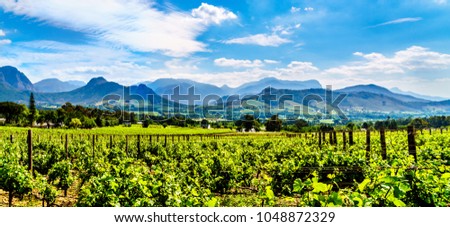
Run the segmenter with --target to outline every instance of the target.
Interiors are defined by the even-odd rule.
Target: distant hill
[[[84,82],[80,81],[70,81],[64,82],[60,80],[55,78],[50,78],[52,79],[45,79],[34,84],[34,87],[37,92],[48,93],[54,93],[71,91],[86,85]]]
[[[335,91],[342,93],[357,93],[361,92],[382,95],[394,98],[400,101],[405,102],[428,102],[429,100],[422,99],[418,98],[408,95],[398,94],[394,93],[383,87],[372,84],[368,84],[370,85],[359,85],[348,87],[343,89],[337,90]]]
[[[247,95],[248,94],[256,94],[260,92],[267,87],[271,87],[277,89],[300,90],[313,89],[322,88],[321,84],[317,80],[297,81],[281,80],[272,77],[268,77],[257,81],[244,84],[232,90],[233,94]]]
[[[153,95],[155,98],[155,103],[161,103],[161,98],[153,90],[144,85],[135,86],[127,87],[114,82],[110,82],[102,77],[98,77],[90,80],[87,85],[69,92],[56,93],[52,94],[47,94],[48,100],[56,104],[61,104],[66,102],[70,102],[74,104],[87,105],[100,105],[105,96],[115,96],[123,98],[124,96],[124,89],[129,88],[130,90],[130,95],[139,95],[143,100],[147,100],[148,95]],[[136,99],[136,96],[130,98]]]
[[[202,98],[208,95],[212,94],[220,96],[239,94],[240,95],[255,94],[270,86],[271,87],[279,89],[284,89],[301,90],[315,88],[323,88],[317,80],[301,81],[295,81],[281,80],[271,77],[257,81],[246,83],[236,88],[232,88],[226,85],[220,87],[213,85],[185,79],[159,79],[153,82],[143,82],[149,87],[153,89],[158,94],[172,94],[175,87],[180,86],[180,94],[187,94],[187,89],[193,86],[195,87],[195,93],[201,95]]]
[[[434,96],[421,95],[421,94],[416,93],[408,91],[404,91],[396,87],[392,88],[389,90],[395,93],[412,96],[417,98],[422,99],[434,101],[442,101],[446,100],[446,98]]]
[[[188,89],[194,86],[195,95],[200,95],[200,99],[203,100],[204,97],[208,95],[213,95],[224,96],[228,92],[221,88],[214,85],[203,83],[185,79],[176,79],[166,78],[164,79],[159,79],[155,81],[150,83],[146,83],[147,86],[154,90],[157,94],[162,95],[170,95],[174,94],[174,89],[179,86],[180,90],[180,94],[183,95],[188,94]],[[197,104],[201,104],[199,101]]]
[[[3,66],[5,67],[0,67],[0,84],[3,84],[5,88],[6,87],[22,91],[27,91],[25,90],[33,91],[35,90],[33,85],[29,79],[21,72],[16,68],[15,67],[7,66]]]
[[[409,98],[411,97],[395,94],[386,93],[384,88],[369,86],[356,86],[333,91],[332,96],[332,102],[340,95],[347,95],[339,105],[340,109],[346,112],[354,111],[359,112],[418,112],[439,111],[450,112],[450,100],[439,102],[435,102],[419,99]],[[323,108],[323,103],[309,102],[307,97],[320,97],[321,100],[325,100],[326,89],[320,89],[297,90],[277,89],[272,89],[271,93],[278,97],[289,95],[293,98],[293,102],[301,104],[308,104],[314,109]],[[258,94],[261,95],[268,90],[267,89]],[[275,101],[272,105],[279,105]],[[361,89],[365,87],[369,89]],[[405,100],[413,100],[411,101],[403,101]]]

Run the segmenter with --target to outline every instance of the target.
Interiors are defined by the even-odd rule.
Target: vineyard
[[[167,207],[240,206],[250,207],[271,206],[349,206],[353,207],[374,206],[450,206],[450,134],[448,130],[400,131],[368,131],[290,134],[280,133],[245,133],[239,134],[223,131],[185,131],[172,130],[168,133],[139,133],[78,130],[52,130],[8,128],[0,128],[0,206],[119,206],[124,207],[147,206]]]

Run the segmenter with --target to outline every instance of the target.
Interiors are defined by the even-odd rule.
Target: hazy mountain
[[[358,85],[345,88],[338,90],[336,90],[336,92],[345,93],[359,93],[359,92],[376,94],[391,97],[403,102],[428,102],[429,100],[422,99],[414,97],[410,95],[396,94],[383,87],[372,84],[368,84],[370,85]]]
[[[14,67],[9,66],[5,66],[0,68],[0,84],[4,84],[4,87],[8,87],[12,89],[16,89],[22,91],[28,90],[33,91],[34,89],[33,85],[29,79],[21,72],[16,68]]]
[[[50,99],[52,103],[62,104],[60,103],[70,102],[74,104],[87,105],[96,105],[101,104],[105,97],[116,97],[123,98],[125,93],[129,88],[129,95],[133,95],[128,98],[139,100],[147,100],[148,95],[153,95],[155,98],[155,103],[160,103],[161,101],[159,96],[155,94],[153,90],[144,85],[135,86],[127,87],[114,82],[110,82],[102,77],[98,77],[90,80],[87,85],[69,92],[56,93],[47,95],[49,101]]]
[[[442,101],[446,100],[446,98],[434,96],[421,95],[421,94],[416,93],[408,91],[404,91],[396,87],[392,88],[389,90],[395,93],[412,96],[417,98],[422,99],[434,101]]]
[[[60,80],[55,78],[50,78],[52,79],[45,79],[34,84],[34,87],[36,91],[44,93],[55,93],[62,92],[71,91],[86,85],[84,82],[78,81],[70,81],[64,82]]]
[[[143,82],[148,86],[154,90],[158,94],[172,94],[175,87],[180,86],[180,94],[186,94],[188,89],[193,86],[195,87],[195,93],[200,95],[203,97],[209,94],[212,94],[221,96],[237,94],[242,95],[253,94],[257,94],[267,87],[271,87],[281,89],[301,90],[315,88],[323,88],[317,80],[301,81],[293,81],[281,80],[270,77],[257,81],[246,83],[236,88],[232,88],[226,85],[220,87],[213,85],[185,79],[159,79],[153,82]]]
[[[168,79],[159,79],[153,82],[145,84],[149,87],[154,90],[157,94],[162,95],[170,95],[174,94],[174,89],[179,86],[180,90],[180,95],[184,95],[188,94],[188,88],[194,87],[194,95],[200,95],[200,99],[203,100],[204,97],[208,95],[215,95],[222,96],[227,94],[227,91],[221,88],[214,85],[203,83],[185,79]],[[197,104],[201,104],[201,102],[197,102]]]
[[[418,112],[434,110],[450,111],[450,105],[449,101],[439,102],[424,101],[416,102],[407,102],[400,100],[401,98],[406,99],[410,99],[407,97],[403,97],[400,95],[393,97],[383,92],[377,93],[385,89],[370,89],[366,91],[361,91],[355,87],[351,87],[332,92],[332,102],[340,95],[346,95],[342,102],[338,106],[344,111],[358,111],[393,112]],[[278,97],[285,95],[291,95],[293,98],[293,102],[301,104],[309,104],[313,107],[323,107],[323,102],[318,104],[315,102],[308,102],[312,96],[321,100],[325,100],[326,89],[295,90],[277,89],[272,89],[271,93],[276,95]],[[279,105],[276,102],[271,105]],[[265,91],[264,91],[258,95],[262,95]]]
[[[267,87],[271,87],[277,89],[300,90],[322,88],[321,84],[317,80],[299,81],[280,80],[272,77],[268,77],[257,81],[244,84],[238,87],[233,89],[233,94],[247,95],[248,94],[256,94],[260,92]]]
[[[66,82],[66,83],[79,87],[85,86],[87,84],[83,81],[71,80],[67,81]]]

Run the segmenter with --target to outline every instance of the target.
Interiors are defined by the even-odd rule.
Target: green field
[[[29,160],[28,156],[27,129],[0,127],[0,206],[8,206],[9,194],[13,195],[12,202],[13,206],[134,206],[167,206],[171,207],[200,206],[421,206],[450,206],[450,134],[448,130],[417,133],[415,137],[417,148],[417,161],[408,151],[407,133],[403,131],[386,131],[386,142],[387,158],[383,159],[381,153],[380,134],[372,131],[370,152],[366,152],[366,132],[354,132],[354,145],[349,146],[347,133],[345,148],[342,133],[338,133],[336,144],[329,143],[328,134],[319,146],[317,134],[251,133],[237,134],[228,129],[216,130],[177,128],[158,128],[120,127],[89,130],[74,130],[32,129],[33,175],[28,171]]]

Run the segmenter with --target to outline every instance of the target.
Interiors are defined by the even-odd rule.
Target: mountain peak
[[[91,86],[103,84],[109,82],[103,77],[96,77],[98,78],[93,78],[88,82],[87,86]]]
[[[2,66],[4,67],[0,67],[0,83],[2,83],[8,86],[18,90],[27,90],[34,91],[34,89],[33,85],[29,79],[21,72],[16,68],[11,66]]]

